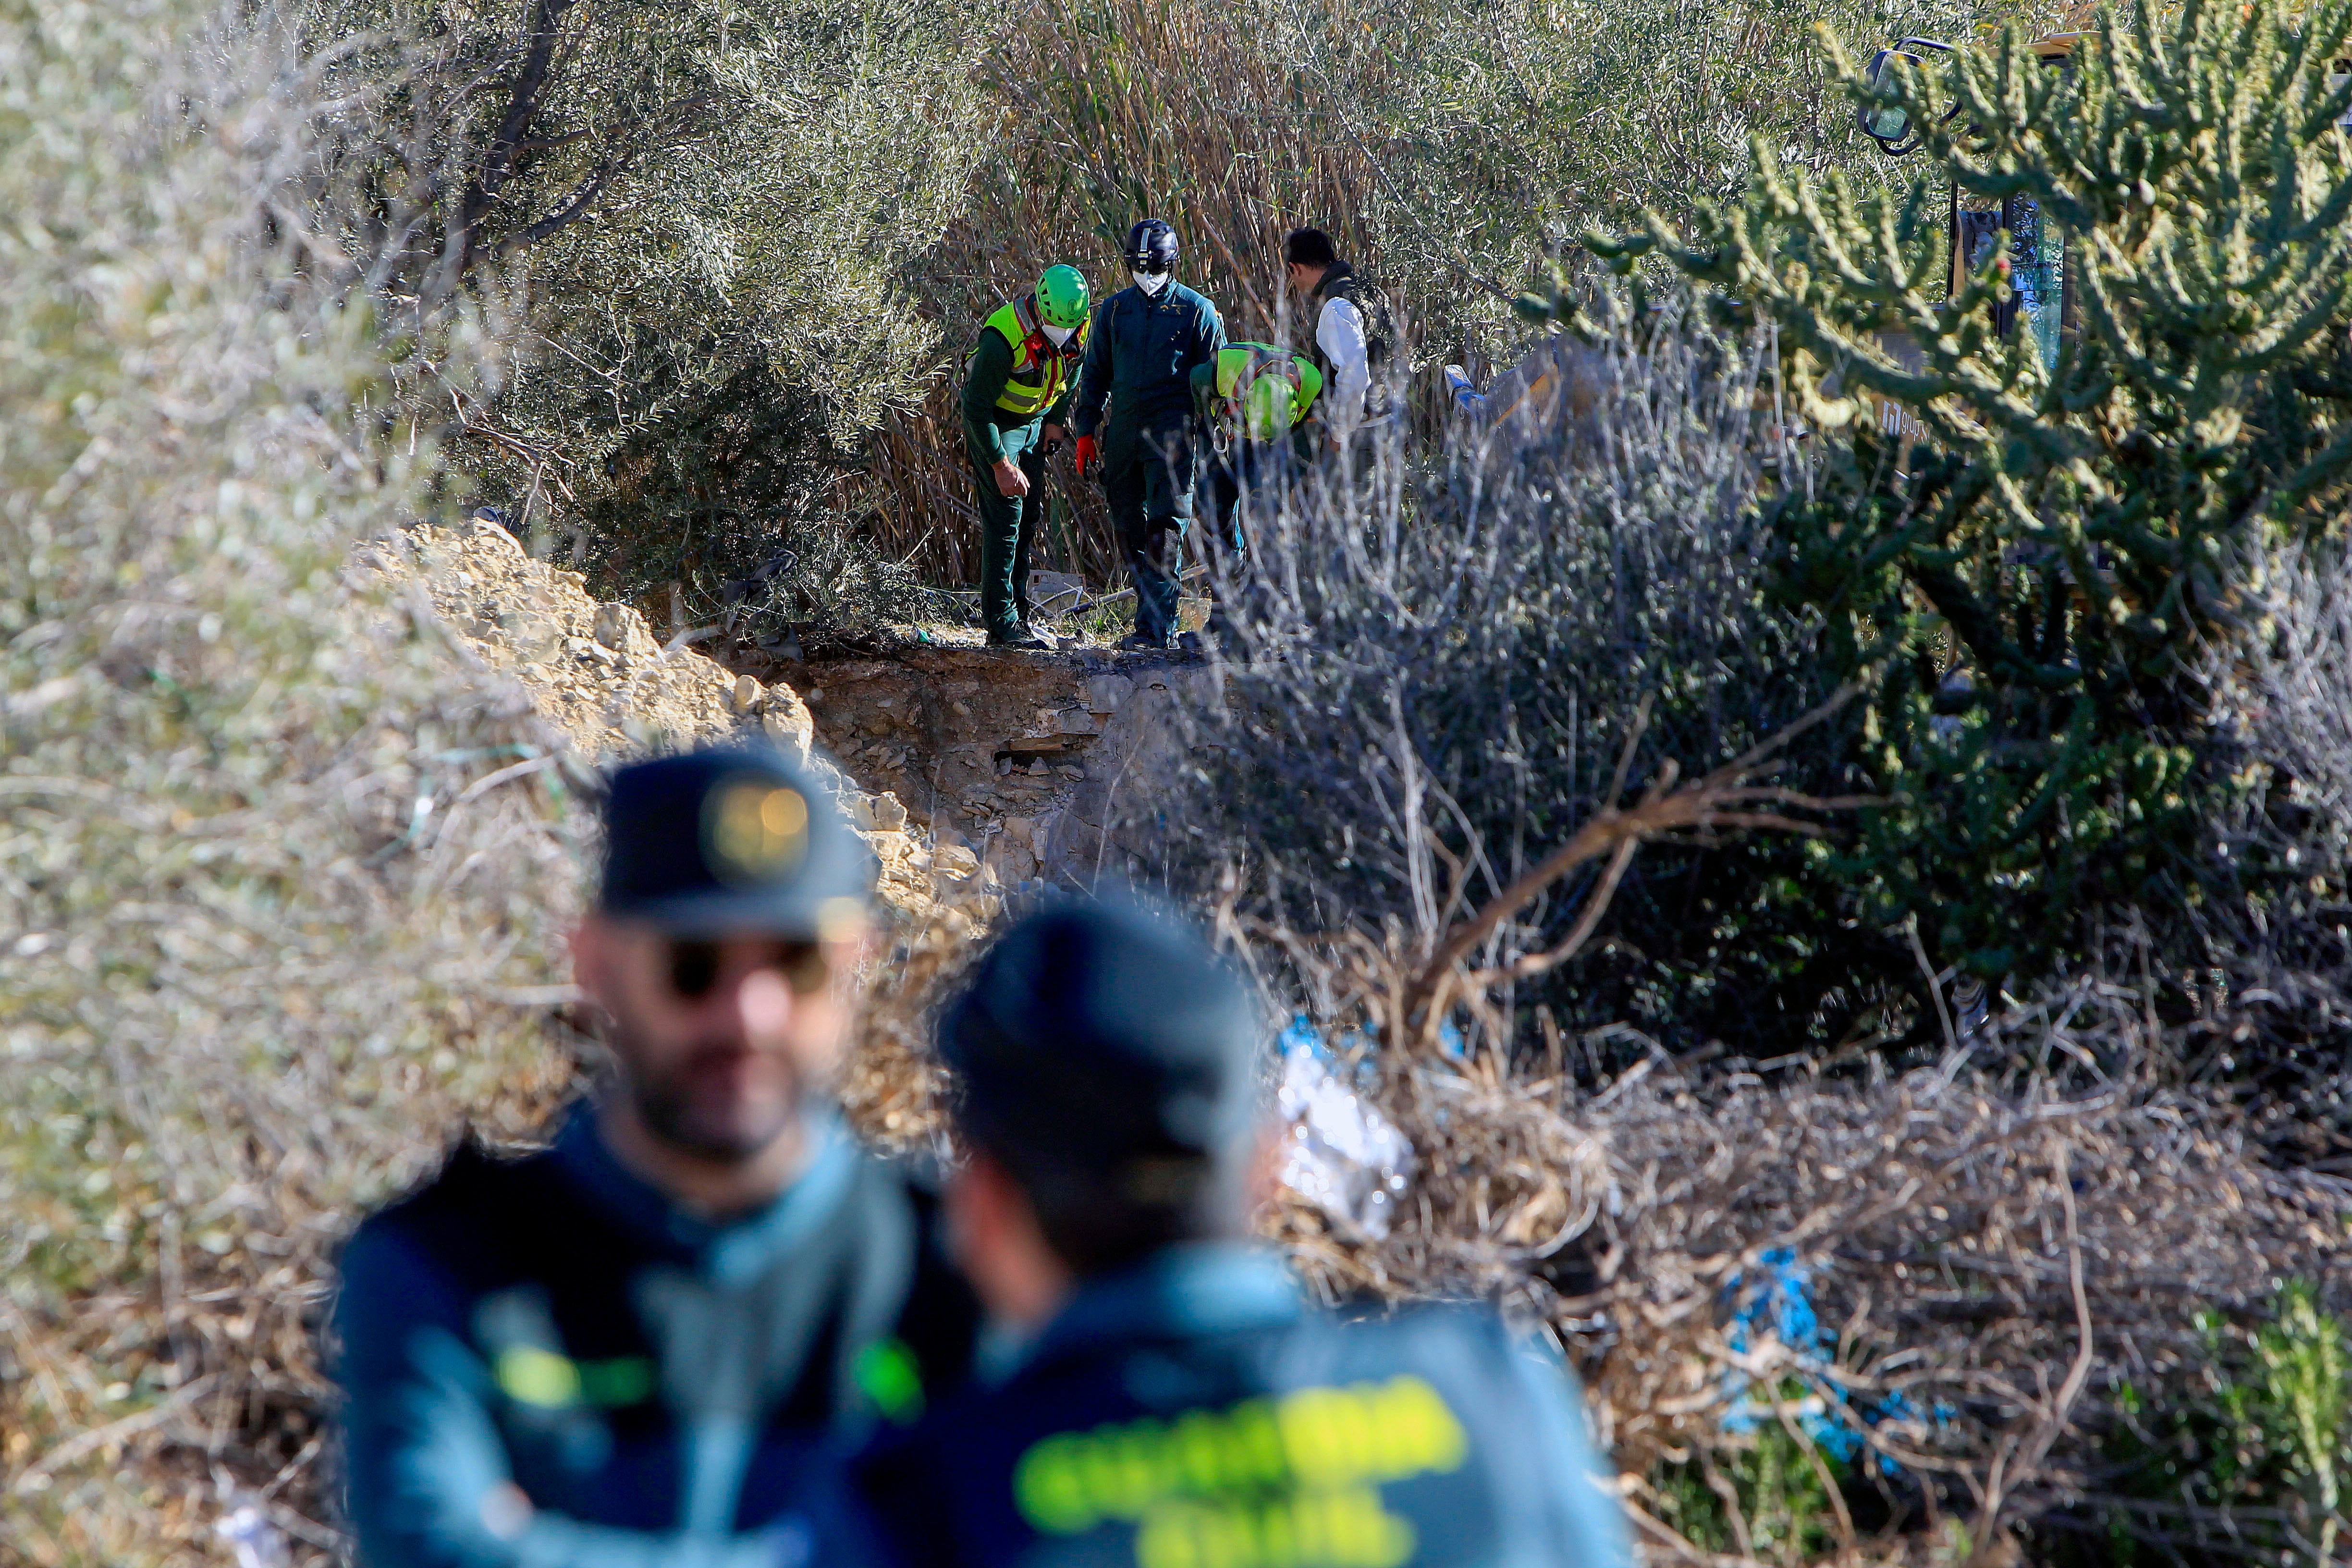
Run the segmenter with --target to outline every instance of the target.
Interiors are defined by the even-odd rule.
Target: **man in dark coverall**
[[[1619,1510],[1596,1479],[1572,1381],[1557,1361],[1517,1342],[1488,1310],[1430,1306],[1348,1323],[1310,1305],[1277,1258],[1245,1239],[1259,1131],[1255,1062],[1259,1024],[1241,987],[1186,928],[1135,910],[1072,904],[1032,917],[1002,937],[941,1023],[940,1045],[962,1089],[957,1120],[971,1155],[947,1190],[949,1226],[960,1260],[1014,1348],[981,1384],[877,1441],[856,1468],[876,1558],[915,1568],[1621,1568],[1630,1561]]]
[[[1076,463],[1081,476],[1098,464],[1119,549],[1129,562],[1137,601],[1135,631],[1118,646],[1129,648],[1165,648],[1174,626],[1179,588],[1173,574],[1182,531],[1192,517],[1199,457],[1192,436],[1192,372],[1223,348],[1225,330],[1213,304],[1171,278],[1179,251],[1175,232],[1164,220],[1152,218],[1134,226],[1124,254],[1134,285],[1109,297],[1096,311],[1070,426],[1077,437]]]
[[[510,1160],[466,1147],[423,1189],[363,1223],[344,1253],[337,1312],[351,1515],[365,1568],[802,1568],[840,1503],[844,1436],[910,1416],[965,1373],[979,1311],[936,1239],[935,1205],[850,1140],[825,1094],[853,1010],[851,975],[865,938],[872,863],[825,790],[770,748],[703,752],[625,768],[612,781],[601,898],[573,938],[578,982],[607,1016],[614,1079],[572,1112],[545,1152]]]

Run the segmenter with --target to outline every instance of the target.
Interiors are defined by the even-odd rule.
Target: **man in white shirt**
[[[1288,281],[1314,316],[1312,357],[1323,375],[1326,387],[1324,418],[1335,442],[1343,441],[1361,426],[1386,418],[1389,389],[1381,374],[1386,354],[1387,323],[1376,294],[1363,287],[1348,263],[1339,258],[1329,236],[1318,228],[1295,229],[1285,238],[1283,253]]]

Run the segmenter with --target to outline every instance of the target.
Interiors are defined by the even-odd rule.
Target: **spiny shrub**
[[[1828,868],[1873,925],[1915,921],[1936,959],[1990,978],[2044,972],[2119,910],[2146,909],[2171,963],[2200,963],[2189,912],[2237,877],[2215,878],[2206,826],[2247,783],[2239,755],[2215,744],[2200,641],[2249,631],[2241,589],[2282,544],[2341,538],[2352,462],[2352,150],[2336,126],[2352,96],[2329,72],[2352,34],[2352,5],[2253,2],[2101,20],[2061,71],[2035,56],[2020,32],[1852,89],[1860,108],[1899,107],[1926,146],[1927,179],[1904,199],[1788,175],[1763,144],[1740,199],[1705,210],[1686,239],[1657,221],[1643,237],[1593,245],[1623,267],[1654,254],[1712,289],[1727,322],[1771,328],[1802,412],[1825,437],[1817,468],[1776,508],[1769,531],[1775,601],[1818,618],[1828,668],[1870,685],[1869,721],[1855,757],[1886,805],[1865,816],[1861,839]],[[2028,282],[1996,245],[1946,294],[1938,187],[1950,181],[1966,205],[2004,202],[2064,238],[2064,331],[1996,331]],[[1901,409],[1919,439],[1890,437],[1866,410],[1874,397]]]

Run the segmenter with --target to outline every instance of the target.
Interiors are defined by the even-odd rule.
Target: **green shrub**
[[[2352,1330],[2323,1309],[2309,1284],[2290,1281],[2274,1294],[2267,1319],[2247,1327],[2210,1310],[2196,1313],[2197,1371],[2185,1387],[2124,1387],[2095,1473],[2091,1500],[2044,1523],[2042,1533],[2053,1555],[2063,1561],[2142,1562],[2335,1563],[2352,1533]]]
[[[1651,1480],[1661,1521],[1702,1549],[1772,1563],[1795,1565],[1814,1562],[1836,1545],[1829,1488],[1844,1483],[1848,1467],[1799,1434],[1769,1421],[1704,1458],[1665,1467]],[[1795,1401],[1807,1391],[1793,1378],[1779,1393],[1779,1397]]]
[[[449,423],[452,460],[544,551],[567,550],[660,622],[675,580],[698,622],[716,614],[721,584],[772,556],[783,537],[824,509],[858,441],[888,410],[920,397],[936,337],[906,289],[906,268],[935,246],[988,133],[971,69],[987,37],[982,18],[966,9],[845,0],[612,6],[546,0],[300,0],[307,40],[334,61],[326,77],[342,104],[326,121],[333,180],[319,202],[318,226],[372,263],[367,280],[396,317],[425,320],[494,276],[520,296],[502,385],[448,387],[425,353],[403,366],[411,395]]]
[[[2352,6],[2244,5],[2187,5],[2163,23],[2102,21],[2063,73],[2036,60],[2020,31],[1895,78],[1885,91],[1922,130],[1933,181],[1902,197],[1789,175],[1761,142],[1743,196],[1704,212],[1687,243],[1657,221],[1643,237],[1594,244],[1621,267],[1654,254],[1716,289],[1727,321],[1776,333],[1787,383],[1828,448],[1774,515],[1778,597],[1820,616],[1832,666],[1873,684],[1871,722],[1858,759],[1889,803],[1832,868],[1872,923],[1917,922],[1938,958],[1988,977],[2047,970],[2100,910],[2169,909],[2172,931],[2219,884],[2203,826],[2246,781],[2210,726],[2200,641],[2243,632],[2240,589],[2282,543],[2340,537],[2351,456],[2352,153],[2334,122],[2352,99],[2328,74],[2352,30]],[[2014,295],[2006,255],[1993,255],[1945,300],[1940,184],[1948,179],[1967,200],[2025,199],[2064,235],[2077,325],[2048,364],[2029,331],[1996,336],[1993,311]],[[1904,408],[1924,438],[1897,442],[1866,415],[1874,396]],[[1883,102],[1857,80],[1856,104]]]
[[[42,0],[0,20],[0,190],[12,218],[0,236],[0,1032],[8,1089],[0,1099],[0,1561],[132,1564],[226,1558],[205,1473],[257,1488],[296,1460],[325,1415],[313,1345],[322,1257],[351,1209],[411,1175],[463,1121],[518,1131],[570,1079],[543,1023],[577,868],[579,813],[522,703],[481,686],[430,621],[373,586],[352,547],[416,515],[438,463],[431,443],[378,421],[391,374],[367,305],[320,279],[277,215],[310,196],[317,81],[299,50],[265,18],[188,0]],[[131,1436],[207,1452],[179,1471],[120,1462]],[[433,347],[451,371],[479,353],[458,330]]]

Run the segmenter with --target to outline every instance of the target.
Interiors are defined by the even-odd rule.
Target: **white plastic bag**
[[[1313,1026],[1302,1016],[1282,1035],[1283,1072],[1277,1102],[1286,1128],[1281,1179],[1291,1191],[1344,1227],[1376,1240],[1388,1235],[1409,1184],[1413,1158],[1411,1143],[1396,1126],[1334,1074],[1332,1058]]]
[[[215,1531],[231,1545],[239,1568],[284,1568],[289,1558],[282,1533],[257,1502],[242,1501],[215,1523]]]

